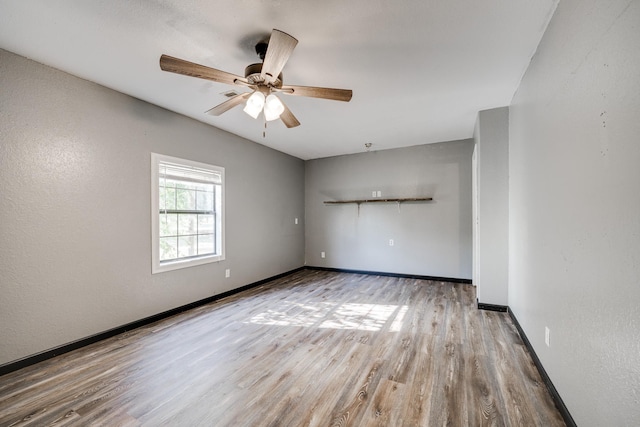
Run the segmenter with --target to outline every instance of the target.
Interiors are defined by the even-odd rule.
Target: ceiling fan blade
[[[300,123],[287,106],[283,102],[284,110],[282,114],[281,112],[280,118],[283,122],[287,128],[292,128],[300,125]]]
[[[248,84],[247,80],[243,77],[239,76],[209,67],[194,63],[167,55],[162,54],[160,58],[160,68],[165,71],[210,80],[217,82],[229,84],[237,84],[237,82]]]
[[[268,45],[261,72],[261,77],[264,79],[265,83],[272,83],[277,79],[289,57],[293,51],[298,42],[298,40],[288,34],[276,29],[273,29]]]
[[[249,98],[252,93],[248,92],[234,96],[220,104],[210,109],[206,113],[214,116],[218,116],[240,104],[241,104]]]
[[[352,90],[328,88],[288,85],[280,87],[279,91],[290,95],[320,98],[347,102],[351,100],[352,96]]]

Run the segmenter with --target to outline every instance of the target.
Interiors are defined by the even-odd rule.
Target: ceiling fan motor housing
[[[264,80],[261,74],[263,63],[255,63],[251,64],[245,68],[245,77],[250,84],[259,85],[264,83]],[[282,87],[283,78],[283,74],[281,72],[275,81],[270,85],[273,87],[278,88]]]

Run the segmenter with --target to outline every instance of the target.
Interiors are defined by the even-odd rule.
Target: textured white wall
[[[640,426],[640,32],[640,0],[562,0],[510,107],[510,271],[509,304],[578,425],[583,426]],[[544,344],[544,326],[551,328],[550,347]]]
[[[0,50],[0,293],[0,365],[60,345],[302,266],[304,246],[303,225],[294,225],[294,218],[304,216],[304,165],[302,161],[124,95]],[[151,276],[150,231],[150,155],[151,151],[226,167],[226,261]],[[231,278],[224,279],[224,269],[231,268]]]
[[[508,302],[508,206],[508,107],[479,111],[474,136],[476,147],[477,183],[476,207],[478,219],[476,226],[475,243],[477,248],[476,271],[473,281],[477,287],[479,303],[507,306]]]
[[[472,140],[465,140],[311,160],[306,162],[306,231],[306,264],[314,266],[471,279],[471,158],[473,147]],[[405,203],[398,208],[397,204],[361,204],[359,211],[356,204],[336,205],[324,205],[324,200],[369,199],[373,190],[380,190],[383,198],[414,197],[428,196],[435,198],[432,203]],[[394,239],[394,246],[389,246],[389,239]],[[323,260],[320,255],[323,251],[327,254]]]

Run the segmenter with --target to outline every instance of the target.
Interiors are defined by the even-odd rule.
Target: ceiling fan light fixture
[[[255,119],[256,119],[262,110],[265,104],[265,98],[264,94],[259,91],[255,91],[249,98],[246,103],[245,107],[243,111]]]
[[[218,116],[233,108],[244,104],[243,110],[256,120],[263,110],[265,117],[265,122],[280,119],[288,129],[301,125],[288,107],[281,102],[272,92],[283,92],[290,95],[333,100],[347,102],[352,99],[352,90],[309,86],[283,85],[283,77],[282,70],[298,42],[296,38],[280,30],[273,29],[268,40],[259,42],[256,46],[256,52],[263,62],[251,64],[245,68],[244,77],[210,67],[174,57],[164,54],[160,55],[160,68],[164,71],[247,88],[251,88],[253,92],[230,92],[224,93],[229,99],[206,111],[206,114]]]
[[[264,106],[264,111],[266,121],[270,121],[278,119],[285,109],[284,105],[276,95],[271,94],[266,97],[266,100]]]

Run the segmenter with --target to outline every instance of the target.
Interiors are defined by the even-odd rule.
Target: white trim
[[[151,219],[152,261],[152,274],[164,272],[209,263],[221,261],[225,259],[225,179],[224,175],[225,171],[223,167],[216,166],[179,158],[172,157],[155,153],[151,153]],[[216,230],[216,247],[220,247],[220,254],[187,259],[183,259],[161,264],[159,260],[159,187],[158,183],[159,179],[159,162],[167,162],[186,166],[208,171],[214,172],[220,175],[222,183],[220,184],[221,192],[220,197],[216,197],[216,209],[219,213],[216,217],[220,223]]]

